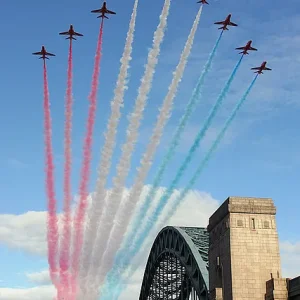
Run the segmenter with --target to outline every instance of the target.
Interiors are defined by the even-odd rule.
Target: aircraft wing
[[[238,25],[232,22],[230,22],[229,25],[234,26],[238,26]]]
[[[262,68],[260,67],[253,67],[255,68],[251,68],[251,70],[260,70]]]
[[[58,34],[62,35],[69,35],[69,34],[68,30],[67,32],[62,32]]]
[[[75,31],[73,35],[78,36],[82,36],[84,35],[76,32]]]
[[[45,55],[51,56],[55,56],[55,54],[50,53],[46,52]]]
[[[257,51],[257,49],[253,47],[250,47],[249,51],[250,50]]]
[[[247,47],[237,47],[239,48],[234,48],[237,50],[243,50]]]
[[[273,70],[271,68],[265,67],[264,70]]]
[[[117,14],[114,12],[109,10],[108,9],[106,13],[113,14]]]
[[[221,22],[216,22],[213,24],[223,25],[226,23],[223,21],[219,21]]]
[[[96,9],[98,10],[93,10],[90,12],[95,13],[101,13],[102,11],[102,9]]]
[[[35,53],[31,53],[34,55],[42,55],[42,52],[33,52]]]

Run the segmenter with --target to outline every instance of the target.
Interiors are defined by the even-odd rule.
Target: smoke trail
[[[141,80],[141,84],[139,88],[134,110],[129,119],[129,123],[127,131],[127,138],[125,143],[122,147],[122,152],[117,169],[117,175],[113,180],[114,183],[112,193],[107,202],[107,207],[105,207],[106,212],[101,220],[96,241],[93,250],[93,257],[97,257],[91,266],[88,278],[93,279],[96,275],[100,266],[98,262],[102,256],[105,248],[105,243],[102,241],[107,241],[109,237],[110,229],[112,226],[124,189],[124,183],[130,169],[131,156],[138,137],[138,131],[143,114],[144,109],[146,105],[148,93],[150,91],[154,74],[160,52],[160,46],[163,40],[169,12],[170,0],[165,0],[164,6],[160,18],[160,22],[154,34],[153,45],[148,55],[148,60],[144,74]]]
[[[47,73],[46,63],[44,58],[43,70],[44,88],[44,137],[45,141],[46,171],[46,189],[48,204],[47,202],[48,209],[47,232],[48,254],[48,259],[50,275],[52,281],[54,285],[57,285],[57,262],[58,240],[58,226],[56,210],[55,188],[54,185],[54,164],[53,160],[52,139],[52,135],[50,107]]]
[[[77,210],[74,222],[75,233],[74,242],[74,247],[72,261],[73,282],[77,282],[80,253],[82,245],[83,225],[84,218],[87,205],[88,188],[91,154],[92,140],[96,109],[97,99],[97,93],[100,69],[101,53],[102,48],[103,26],[103,19],[102,17],[99,33],[94,67],[91,92],[89,96],[90,105],[88,113],[87,130],[86,135],[84,143],[84,153],[83,163],[81,171],[81,180],[79,190],[79,194],[80,196]],[[73,293],[75,292],[73,287]]]
[[[71,155],[71,141],[72,119],[72,71],[73,67],[72,62],[72,39],[70,39],[68,60],[67,83],[66,99],[65,114],[65,134],[64,149],[65,153],[64,180],[64,204],[63,211],[64,209],[63,222],[63,229],[62,240],[59,259],[60,271],[60,286],[62,290],[59,294],[59,300],[63,293],[67,292],[69,289],[68,270],[70,262],[70,258],[71,228],[71,201],[72,197],[71,190]]]
[[[98,274],[98,282],[103,282],[106,274],[112,266],[114,257],[121,244],[124,235],[126,231],[131,217],[142,190],[144,181],[151,166],[153,157],[162,135],[165,124],[169,118],[173,103],[177,90],[179,84],[182,78],[185,68],[193,43],[195,35],[200,19],[202,10],[202,6],[201,6],[194,22],[182,53],[179,62],[173,75],[172,81],[169,87],[168,92],[165,98],[158,117],[150,141],[141,161],[141,165],[139,169],[133,186],[126,200],[122,202],[117,219],[115,223],[107,246],[101,262],[101,268]]]
[[[90,256],[90,252],[93,247],[93,243],[96,238],[97,231],[94,229],[99,227],[99,221],[103,211],[102,210],[105,203],[106,192],[105,191],[105,186],[111,163],[111,159],[115,145],[115,139],[117,131],[117,128],[121,114],[120,109],[123,101],[128,75],[128,70],[130,66],[131,57],[137,12],[138,0],[135,0],[128,31],[125,46],[121,60],[121,65],[116,87],[114,91],[114,97],[111,103],[111,115],[109,119],[105,136],[105,143],[101,152],[101,157],[100,164],[98,168],[98,176],[95,194],[95,201],[92,201],[87,220],[87,229],[85,233],[85,240],[83,254],[81,258],[81,268],[79,273],[81,288],[84,293],[86,286],[86,278],[88,271]]]
[[[242,55],[234,69],[227,82],[221,92],[216,102],[204,124],[200,131],[199,131],[191,148],[190,149],[188,154],[176,174],[168,189],[164,193],[160,199],[159,202],[152,215],[146,222],[146,226],[145,227],[140,234],[137,240],[133,245],[133,250],[129,252],[131,257],[133,257],[141,246],[147,235],[157,220],[172,194],[177,184],[181,178],[192,159],[195,153],[199,146],[201,141],[205,135],[212,121],[219,109],[222,103],[225,98],[238,69],[242,61],[243,57]]]
[[[187,105],[184,114],[181,119],[176,129],[167,152],[163,159],[158,171],[154,179],[153,185],[144,200],[137,214],[134,218],[132,228],[128,234],[122,249],[126,250],[131,244],[136,234],[136,230],[144,219],[150,206],[151,200],[155,198],[161,181],[166,168],[168,164],[172,158],[181,138],[181,136],[189,118],[194,110],[196,106],[199,102],[201,98],[201,89],[207,74],[211,67],[211,65],[217,51],[223,32],[223,30],[219,36],[207,61],[198,80],[188,104]]]
[[[167,213],[161,224],[165,224],[175,213],[177,211],[178,207],[189,191],[195,183],[209,159],[221,141],[228,128],[234,119],[237,113],[243,104],[246,100],[256,81],[258,76],[257,74],[244,94],[236,105],[233,111],[225,123],[222,129],[215,140],[198,167],[191,180],[190,180],[185,188],[175,200],[172,204],[168,214]]]
[[[187,194],[195,183],[198,178],[202,173],[203,169],[220,143],[239,110],[246,100],[255,83],[257,79],[258,75],[257,74],[244,94],[236,105],[233,111],[225,123],[222,129],[216,138],[214,142],[210,148],[207,152],[193,176],[191,180],[190,180],[185,188],[176,199],[172,203],[170,208],[164,218],[158,224],[157,228],[162,228],[176,212],[179,206],[182,202]],[[135,268],[131,268],[129,273],[126,277],[127,279],[131,277],[134,272],[136,271],[137,267],[133,267]],[[118,298],[113,298],[116,299]]]
[[[129,264],[131,259],[136,255],[150,231],[153,226],[159,217],[161,213],[177,184],[184,172],[194,155],[199,146],[201,140],[204,136],[212,121],[223,101],[225,97],[240,65],[242,60],[243,56],[242,56],[237,64],[234,69],[231,75],[220,94],[214,106],[203,127],[199,132],[188,154],[168,189],[164,193],[160,199],[158,204],[154,210],[152,214],[146,222],[144,229],[139,233],[137,239],[133,241],[130,247],[127,251],[123,253],[123,257],[120,257],[120,260],[118,269],[123,270],[127,268]]]
[[[116,280],[116,278],[110,278],[110,280],[109,281],[107,277],[106,280],[106,281],[101,292],[101,300],[117,300],[120,295],[122,292],[124,287],[120,280]]]

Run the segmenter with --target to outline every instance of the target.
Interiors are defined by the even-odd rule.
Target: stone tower
[[[264,300],[267,292],[267,283],[270,279],[275,278],[281,282],[281,287],[285,289],[282,297],[275,297],[272,299],[287,299],[287,294],[284,279],[281,279],[281,271],[279,247],[275,216],[276,210],[272,199],[267,198],[229,197],[215,212],[209,219],[208,231],[210,237],[209,260],[209,287],[212,300]]]

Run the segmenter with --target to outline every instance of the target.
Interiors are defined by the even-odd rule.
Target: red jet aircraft
[[[224,25],[217,29],[228,30],[227,26],[238,26],[238,25],[232,22],[231,22],[230,18],[231,20],[231,14],[229,14],[224,21],[216,22],[213,24]]]
[[[209,4],[206,0],[205,0],[201,0],[196,3]]]
[[[244,54],[242,55],[249,54],[248,51],[257,51],[257,49],[251,46],[252,41],[250,39],[250,42],[249,40],[245,46],[236,48],[236,50],[244,50],[238,54]]]
[[[265,60],[261,65],[260,67],[255,67],[250,69],[253,70],[258,70],[253,73],[263,74],[263,70],[269,70],[269,71],[273,70],[267,67],[266,66],[267,62]]]
[[[56,55],[48,52],[47,52],[44,46],[42,46],[42,48],[40,52],[31,53],[34,55],[43,55],[38,59],[42,59],[41,58],[45,60],[46,59],[50,59],[46,56],[48,55],[49,56],[54,56]]]
[[[83,36],[83,34],[78,33],[74,31],[73,25],[71,23],[69,30],[65,32],[60,32],[59,35],[68,35],[70,36],[65,39],[71,39],[75,40],[77,39],[72,36]]]
[[[106,8],[106,2],[104,2],[102,8],[95,10],[90,11],[93,13],[100,13],[101,15],[96,18],[105,18],[109,19],[108,18],[105,14],[116,14],[115,12],[111,11]]]

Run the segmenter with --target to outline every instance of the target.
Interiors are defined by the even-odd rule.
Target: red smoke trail
[[[57,274],[56,258],[58,245],[58,227],[56,211],[56,204],[54,182],[54,168],[52,148],[51,123],[49,95],[47,77],[47,72],[46,63],[44,59],[44,62],[44,116],[44,129],[46,164],[46,189],[48,204],[47,202],[48,210],[48,222],[47,231],[48,253],[48,260],[50,271],[50,276],[52,281],[56,286],[57,280],[56,276]]]
[[[70,254],[71,232],[71,203],[72,199],[71,184],[71,141],[72,119],[72,71],[73,67],[72,56],[72,39],[70,39],[69,53],[68,60],[67,83],[66,99],[65,114],[65,129],[64,150],[65,154],[64,179],[64,208],[63,231],[61,247],[60,255],[59,259],[60,271],[60,295],[61,297],[63,292],[67,293],[70,284],[69,281],[68,271],[70,263]]]
[[[98,86],[101,56],[102,45],[103,27],[103,17],[101,22],[98,40],[94,67],[91,92],[89,96],[90,105],[88,114],[87,131],[84,144],[84,155],[82,168],[81,173],[81,180],[79,190],[79,202],[74,224],[75,227],[74,248],[72,260],[72,266],[73,284],[77,282],[79,268],[79,264],[80,254],[82,246],[83,240],[83,223],[85,215],[87,204],[88,189],[88,185],[90,174],[91,149],[92,143],[93,130],[95,119]],[[76,295],[75,287],[73,285],[73,292]]]

